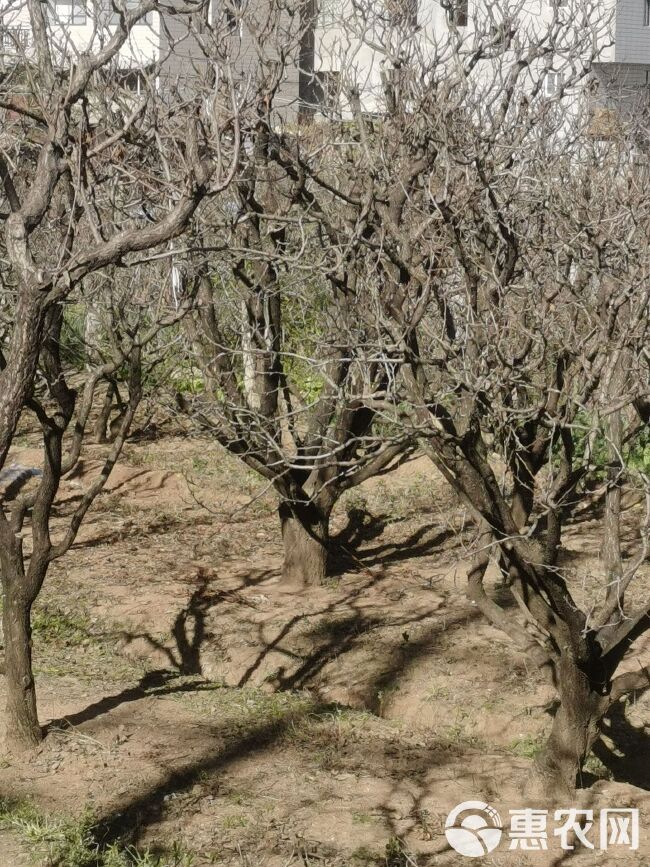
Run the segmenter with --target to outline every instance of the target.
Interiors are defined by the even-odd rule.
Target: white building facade
[[[115,30],[118,14],[108,0],[100,5],[82,0],[52,0],[43,4],[49,21],[52,55],[63,63],[84,51],[98,51],[105,45]],[[142,18],[131,30],[117,57],[116,65],[126,72],[144,71],[157,62],[160,55],[161,43],[160,16],[158,12],[151,12]],[[32,40],[29,10],[24,0],[0,0],[0,61],[5,65],[23,55],[28,61],[32,53]],[[133,8],[135,4],[131,0],[127,0],[124,9]],[[134,79],[134,88],[138,80],[136,75]]]
[[[531,88],[541,81],[542,94],[551,98],[574,73],[581,55],[590,54],[589,63],[603,89],[604,99],[624,92],[629,102],[645,99],[650,90],[650,0],[499,0],[489,3],[478,0],[302,0],[303,36],[286,63],[283,84],[276,95],[276,105],[291,112],[345,116],[354,110],[354,99],[365,113],[381,113],[386,107],[387,83],[401,62],[454,62],[453,56],[467,56],[492,32],[498,42],[499,27],[515,33],[516,50],[556,28],[556,42],[553,57],[531,65],[529,75]],[[143,74],[155,67],[157,76],[163,69],[170,78],[190,77],[205,61],[196,38],[197,18],[189,25],[187,16],[152,11],[133,27],[115,62],[136,90]],[[117,12],[137,7],[137,0],[46,0],[52,45],[60,58],[73,58],[78,52],[100,49],[114,31]],[[252,37],[264,20],[270,0],[240,0],[241,15],[232,28],[234,54],[242,82],[254,75],[261,48],[273,54],[270,37],[266,46]],[[0,0],[0,65],[30,54],[31,31],[26,0]],[[498,62],[498,51],[493,59],[483,59],[476,67],[475,82],[489,82]],[[210,17],[219,15],[218,0],[211,0]]]
[[[424,69],[435,60],[443,64],[469,58],[481,44],[491,46],[492,59],[482,59],[472,70],[474,84],[489,83],[509,60],[526,53],[526,46],[545,39],[554,47],[552,60],[547,55],[531,64],[528,74],[530,87],[534,88],[541,75],[541,90],[547,98],[558,92],[564,81],[575,77],[580,58],[592,65],[604,82],[634,85],[645,84],[650,64],[650,27],[644,16],[650,16],[650,0],[499,0],[489,3],[484,0],[387,0],[325,0],[318,23],[315,70],[323,85],[324,100],[337,98],[346,102],[346,93],[358,91],[363,111],[371,113],[384,111],[386,83],[394,67],[403,62],[420,62]],[[497,46],[501,36],[510,48],[500,55]],[[510,43],[504,36],[514,34]]]

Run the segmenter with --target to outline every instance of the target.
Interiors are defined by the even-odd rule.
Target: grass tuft
[[[48,644],[56,643],[71,646],[77,646],[83,643],[89,636],[89,621],[84,615],[64,610],[50,604],[35,607],[32,616],[32,630],[38,640]]]
[[[96,818],[91,810],[86,810],[78,818],[41,813],[31,802],[0,797],[0,826],[12,832],[27,849],[33,862],[44,867],[193,867],[196,857],[177,841],[163,854],[153,853],[150,849],[142,850],[115,842],[103,847],[99,841],[96,829]]]
[[[545,745],[545,736],[542,734],[524,736],[513,741],[509,747],[510,752],[517,756],[534,759],[540,755]]]

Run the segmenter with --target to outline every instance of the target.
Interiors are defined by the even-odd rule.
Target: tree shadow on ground
[[[54,729],[77,725],[91,720],[116,708],[125,703],[136,701],[150,695],[163,695],[212,689],[214,685],[206,681],[186,681],[178,682],[179,678],[203,674],[200,657],[202,645],[212,637],[205,624],[208,611],[220,602],[237,598],[239,590],[267,579],[273,573],[264,571],[244,579],[240,587],[229,591],[209,591],[210,576],[205,574],[198,575],[198,585],[191,595],[186,606],[177,614],[171,632],[176,645],[172,649],[148,633],[121,630],[119,635],[128,641],[143,640],[166,657],[170,666],[147,672],[138,683],[119,692],[112,696],[108,696],[80,711],[51,721],[44,728],[44,735]]]
[[[576,495],[574,499],[566,502],[567,513],[564,520],[565,526],[577,528],[586,523],[603,520],[607,487],[594,480],[588,491]],[[630,492],[629,496],[624,496],[621,508],[622,513],[626,513],[644,500],[643,493]]]
[[[476,608],[461,611],[457,616],[445,618],[444,625],[436,622],[418,634],[417,638],[411,638],[406,629],[402,633],[402,641],[393,644],[378,676],[374,679],[372,688],[373,702],[369,709],[378,716],[383,716],[391,696],[399,687],[399,682],[423,657],[430,656],[435,649],[439,649],[441,642],[456,631],[466,627],[482,616]],[[406,628],[409,623],[403,623]]]
[[[352,509],[349,513],[347,526],[332,539],[329,561],[329,571],[334,576],[339,576],[348,571],[356,571],[359,567],[366,568],[388,565],[392,563],[413,559],[430,554],[458,533],[454,528],[439,529],[439,525],[429,523],[420,527],[405,539],[395,543],[387,543],[371,548],[361,547],[383,534],[389,516],[385,514],[374,516],[364,509]],[[435,535],[428,537],[433,530],[439,531]]]
[[[138,845],[148,830],[167,818],[166,813],[179,803],[178,797],[187,794],[199,780],[207,790],[219,791],[228,775],[229,769],[245,758],[254,759],[274,750],[281,750],[283,755],[289,747],[303,753],[310,753],[314,744],[311,739],[295,740],[296,727],[303,723],[317,727],[314,737],[319,738],[318,723],[331,721],[341,706],[326,703],[314,703],[300,710],[290,710],[268,722],[254,724],[243,732],[240,726],[234,734],[217,725],[213,725],[213,737],[207,737],[216,746],[199,752],[190,763],[167,766],[162,778],[126,803],[122,803],[101,817],[92,832],[99,843],[99,852],[104,851],[117,841],[122,845]],[[369,735],[362,754],[364,766],[370,769],[382,767],[382,774],[397,783],[405,778],[416,780],[436,766],[443,767],[455,759],[447,743],[433,741],[429,744],[391,753],[385,744]]]
[[[176,616],[171,631],[175,644],[175,648],[170,648],[164,643],[146,632],[130,632],[122,629],[121,636],[130,642],[140,639],[165,656],[171,668],[183,675],[202,675],[201,650],[205,642],[214,637],[206,628],[206,619],[209,612],[221,602],[234,600],[246,604],[251,604],[239,595],[239,591],[268,579],[272,574],[269,570],[243,579],[240,586],[232,590],[209,590],[212,576],[201,570],[197,577],[198,586],[192,593],[188,602]]]
[[[415,531],[404,540],[396,543],[390,543],[363,550],[362,555],[362,561],[365,566],[383,565],[417,558],[433,553],[436,549],[440,549],[449,539],[458,537],[458,531],[453,528],[447,528],[441,531],[438,524],[426,524]],[[433,531],[437,531],[434,535],[427,537]]]
[[[98,854],[105,852],[113,844],[140,846],[145,838],[151,844],[150,830],[169,819],[169,811],[186,809],[184,797],[191,797],[191,789],[200,781],[205,792],[219,792],[232,769],[243,759],[254,759],[278,750],[283,757],[288,748],[308,754],[316,747],[329,746],[329,752],[335,753],[336,728],[325,735],[331,739],[325,743],[318,724],[333,719],[341,709],[341,705],[315,702],[303,708],[290,710],[263,723],[253,722],[242,731],[241,724],[234,728],[227,723],[211,725],[206,733],[206,741],[215,745],[198,751],[189,762],[173,761],[166,766],[162,778],[100,816],[92,832],[99,845]],[[423,744],[407,744],[397,750],[390,741],[384,742],[369,732],[356,760],[362,762],[362,770],[356,769],[357,773],[379,773],[380,779],[392,781],[392,793],[404,788],[405,782],[415,801],[409,815],[426,840],[441,838],[434,854],[415,857],[422,867],[438,863],[438,857],[450,852],[436,816],[429,814],[423,801],[436,793],[429,776],[435,767],[437,786],[456,779],[455,761],[461,756],[467,761],[466,751],[435,737]],[[386,855],[410,854],[409,846],[396,846],[402,836],[404,815],[386,800],[377,806],[385,824],[380,837],[387,840]],[[468,772],[478,792],[492,782],[492,770],[486,773]],[[295,738],[296,728],[305,723],[316,727],[313,737]],[[563,853],[553,863],[555,867],[568,864],[579,850]],[[162,672],[162,680],[152,679],[152,683],[163,683],[162,690],[147,694],[162,695],[169,683]],[[183,684],[182,691],[201,690],[204,684]],[[150,852],[163,856],[167,850],[160,844],[154,844]],[[409,861],[390,861],[385,862],[408,865]],[[478,756],[481,751],[469,749]],[[293,845],[287,839],[283,845]]]
[[[355,570],[360,564],[358,550],[361,546],[383,534],[389,514],[373,515],[367,509],[353,508],[348,511],[348,524],[330,540],[330,549],[328,559],[328,572],[332,575],[337,576],[349,571]]]
[[[117,708],[126,703],[137,701],[146,697],[168,695],[176,693],[195,692],[213,689],[214,685],[205,681],[178,681],[181,676],[177,671],[161,670],[147,672],[138,683],[111,696],[107,696],[79,711],[50,721],[44,728],[44,735],[56,729],[69,728],[92,720]]]
[[[341,707],[316,700],[307,710],[293,711],[262,725],[256,724],[245,731],[235,733],[216,725],[210,727],[219,746],[201,751],[189,764],[171,764],[161,781],[103,817],[97,826],[96,835],[103,849],[119,839],[123,843],[138,844],[146,830],[166,818],[168,796],[172,793],[186,792],[200,779],[222,776],[240,759],[255,756],[283,746],[283,740],[301,719],[330,715]],[[414,640],[406,638],[388,649],[374,684],[375,693],[388,692],[420,656],[435,653],[440,642],[451,630],[462,628],[480,616],[476,609],[467,608],[451,620],[447,617],[444,624],[433,623]],[[149,673],[135,686],[100,701],[78,713],[54,722],[50,726],[77,725],[116,708],[121,704],[155,695],[206,690],[214,687],[206,682],[178,682],[179,672],[159,671]],[[398,780],[406,779],[425,788],[427,770],[450,762],[449,743],[442,747],[434,741],[419,750],[410,749],[406,767],[400,751],[399,761],[382,752],[383,747],[370,742],[364,758]],[[322,660],[336,653],[336,646],[344,653],[364,631],[374,628],[374,624],[354,612],[348,617],[335,622],[327,632],[326,652],[320,647],[313,660],[305,659],[297,671],[284,677],[276,686],[281,689],[298,689],[323,665]],[[191,609],[203,616],[208,597],[213,596],[217,602],[221,594],[208,594],[206,584],[202,581],[185,610],[185,618],[177,623],[187,624]],[[575,853],[564,853],[555,863],[558,867],[569,862]],[[422,811],[417,820],[424,829],[427,821],[426,811]],[[633,757],[634,743],[629,742],[629,755]],[[408,627],[406,620],[390,624]],[[350,595],[352,601],[359,592],[358,586]],[[440,854],[448,848],[441,840]],[[311,749],[311,740],[301,748]],[[395,827],[394,838],[398,837],[400,829]],[[422,864],[434,863],[425,859]]]
[[[646,731],[646,725],[635,726],[627,719],[628,702],[618,702],[612,706],[603,724],[603,734],[613,743],[611,748],[602,738],[593,746],[593,753],[607,767],[615,781],[628,783],[645,790],[650,790],[650,737]],[[648,690],[645,689],[636,693],[637,698]]]
[[[381,648],[382,659],[377,661],[360,687],[367,709],[381,715],[385,700],[397,687],[400,677],[423,656],[429,655],[445,636],[479,617],[478,609],[467,607],[452,618],[446,616],[423,627],[445,604],[444,596],[436,596],[431,607],[412,612],[396,610],[393,615],[390,593],[385,599],[379,596],[380,586],[387,577],[383,571],[354,582],[345,595],[340,593],[317,608],[296,613],[281,625],[273,639],[267,638],[265,625],[251,620],[250,629],[255,631],[261,649],[240,676],[237,685],[243,687],[249,684],[271,654],[284,656],[288,663],[278,666],[265,682],[277,692],[319,688],[318,677],[327,665],[353,651],[373,633],[388,632]],[[230,602],[255,608],[239,591],[268,577],[272,573],[265,573],[252,580],[243,577],[238,588],[227,591],[210,589],[211,574],[201,574],[188,602],[176,616],[171,630],[174,646],[145,632],[120,632],[130,642],[140,639],[162,655],[168,664],[168,678],[183,675],[203,675],[201,655],[203,646],[214,637],[206,625],[207,618],[219,603]],[[149,688],[163,686],[155,681],[165,672],[159,672],[124,693],[124,701],[141,698]],[[377,593],[377,611],[368,610],[368,591]],[[105,712],[100,702],[97,713]],[[119,703],[119,695],[110,700],[115,703]]]
[[[152,786],[128,803],[109,813],[98,822],[95,835],[104,850],[116,841],[137,845],[144,829],[162,820],[166,807],[166,796],[188,790],[199,778],[205,780],[206,775],[224,771],[232,764],[243,758],[262,752],[273,745],[295,722],[295,713],[278,720],[256,727],[213,752],[204,752],[189,764],[169,769],[159,783]],[[222,737],[222,733],[216,725],[214,730],[215,742]]]
[[[361,602],[364,592],[378,590],[387,576],[383,573],[370,575],[361,585],[357,582],[344,597],[338,596],[331,602],[317,609],[296,614],[287,621],[272,640],[265,639],[263,627],[256,625],[261,650],[240,678],[238,687],[248,684],[270,653],[281,652],[289,661],[287,665],[281,665],[266,682],[277,690],[314,689],[317,685],[317,677],[328,664],[350,652],[372,632],[387,629],[399,630],[399,636],[386,649],[387,657],[385,665],[380,666],[383,673],[382,683],[378,686],[369,678],[368,689],[373,696],[389,686],[388,680],[395,680],[399,674],[399,667],[414,662],[418,655],[429,652],[428,648],[445,632],[454,628],[456,622],[466,622],[478,616],[477,609],[467,609],[456,618],[445,617],[444,624],[436,622],[413,642],[409,640],[410,630],[434,616],[439,610],[441,598],[437,596],[435,606],[413,613],[388,614],[380,611],[376,613],[365,611]],[[296,652],[285,644],[307,623],[314,624],[306,634],[312,645],[309,649]],[[367,708],[376,713],[374,703]],[[390,605],[390,599],[384,599],[384,605]]]
[[[245,686],[271,652],[280,651],[299,664],[298,669],[287,676],[285,667],[280,667],[275,677],[275,686],[279,689],[297,689],[302,687],[309,676],[313,676],[323,668],[329,660],[349,649],[358,635],[369,625],[369,618],[357,609],[355,601],[363,591],[376,586],[384,579],[383,575],[372,575],[361,586],[355,585],[345,597],[338,596],[331,602],[317,609],[296,614],[287,621],[271,641],[264,640],[262,627],[257,627],[259,641],[264,647],[242,675],[238,683],[239,687]],[[333,622],[334,627],[330,632],[311,654],[294,653],[281,646],[282,642],[306,622],[330,616],[345,605],[349,606],[349,614]]]
[[[557,858],[549,863],[548,867],[565,867],[571,863],[574,858],[582,856],[587,852],[594,852],[583,845],[577,837],[570,837],[569,842],[575,847],[572,849],[565,849],[558,854]],[[581,825],[584,829],[587,837],[595,846],[598,850],[598,834],[599,830],[596,806],[596,800],[592,792],[589,795],[581,797],[581,802],[580,809],[585,810],[594,809],[594,823],[590,828],[583,818]],[[570,805],[562,803],[561,808],[566,809]]]
[[[372,632],[387,626],[399,629],[399,635],[383,648],[384,655],[374,674],[369,677],[364,691],[368,697],[366,710],[381,716],[386,698],[396,689],[399,679],[423,656],[430,655],[445,637],[480,617],[476,608],[465,609],[455,617],[446,616],[443,623],[435,622],[420,632],[415,640],[410,637],[410,629],[430,618],[436,610],[395,617],[387,623],[382,618],[369,616],[356,609],[354,601],[363,589],[367,589],[382,579],[374,577],[360,587],[356,586],[344,600],[339,599],[314,611],[298,614],[291,618],[272,641],[266,642],[253,662],[242,675],[237,685],[241,688],[249,684],[253,675],[270,652],[279,650],[296,663],[295,667],[280,666],[272,678],[267,679],[267,684],[277,691],[291,691],[314,688],[316,678],[328,663],[350,652]],[[142,638],[166,655],[171,667],[149,672],[135,685],[105,698],[83,710],[51,722],[49,728],[81,724],[122,705],[149,696],[205,690],[214,688],[208,681],[177,681],[186,675],[201,675],[200,652],[202,643],[210,638],[204,622],[206,612],[210,606],[234,593],[207,593],[204,581],[192,595],[188,604],[176,617],[172,631],[176,642],[176,649],[172,650],[147,633],[126,633],[131,639]],[[314,649],[308,653],[294,653],[279,646],[304,621],[313,621]],[[348,603],[348,612],[336,611],[341,616],[327,618],[341,607],[342,600]],[[192,632],[187,628],[191,618],[195,622]]]

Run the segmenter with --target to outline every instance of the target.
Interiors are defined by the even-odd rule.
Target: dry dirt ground
[[[563,852],[550,831],[549,851],[509,851],[507,836],[494,853],[473,861],[449,849],[443,823],[451,808],[463,800],[486,800],[507,820],[509,809],[546,806],[530,797],[531,766],[549,728],[552,693],[513,651],[506,637],[488,625],[464,597],[464,581],[472,535],[465,513],[424,458],[349,494],[334,517],[337,551],[333,577],[322,587],[299,593],[280,582],[281,548],[273,498],[263,485],[213,443],[168,436],[153,442],[128,443],[121,462],[82,529],[73,551],[54,567],[35,612],[35,656],[40,714],[49,734],[35,756],[0,761],[0,867],[28,864],[95,865],[134,864],[185,867],[212,864],[284,867],[451,865],[650,865],[650,758],[647,749],[648,700],[626,706],[591,759],[577,802],[559,807],[639,807],[641,820],[640,848]],[[587,580],[598,549],[598,523],[585,520],[567,531],[565,564],[576,587]],[[92,448],[79,473],[64,483],[58,509],[62,520],[95,466]],[[38,459],[25,437],[13,455],[20,461]],[[495,575],[491,592],[500,593]]]

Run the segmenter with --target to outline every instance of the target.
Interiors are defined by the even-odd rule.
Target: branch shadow
[[[389,516],[385,514],[375,516],[363,509],[350,509],[347,526],[332,539],[329,565],[331,574],[336,577],[348,571],[354,571],[360,567],[382,566],[427,555],[446,543],[450,538],[458,536],[458,531],[452,528],[440,531],[439,525],[428,523],[420,527],[405,539],[395,543],[387,543],[370,548],[361,547],[379,537],[385,529]],[[435,530],[439,530],[432,536],[428,535]]]
[[[136,846],[144,830],[162,819],[166,804],[166,795],[186,791],[200,778],[204,780],[206,775],[225,770],[230,765],[245,757],[249,757],[270,747],[296,722],[296,714],[290,714],[278,720],[259,726],[239,737],[214,754],[204,753],[188,765],[169,769],[162,781],[131,801],[100,819],[95,828],[95,836],[103,850],[118,841]],[[214,730],[215,741],[223,734],[215,725]]]
[[[382,534],[390,517],[388,513],[374,515],[366,509],[358,508],[353,508],[348,511],[348,523],[334,538],[334,544],[350,549],[356,549],[362,544],[376,538]]]
[[[564,867],[570,863],[574,858],[584,855],[589,850],[585,847],[577,836],[570,834],[568,839],[574,848],[561,851],[547,867]],[[595,805],[595,799],[592,792],[581,798],[581,810],[589,809],[593,809]],[[591,842],[597,844],[594,834],[596,833],[596,829],[595,825],[589,828],[584,819],[580,823],[587,834],[588,839],[591,838]],[[594,820],[597,814],[594,811]]]
[[[170,668],[181,675],[203,675],[200,657],[201,647],[211,634],[206,631],[205,622],[207,613],[214,604],[222,600],[227,595],[220,591],[209,593],[207,589],[209,578],[201,578],[200,585],[192,594],[186,606],[177,614],[170,632],[175,642],[175,648],[171,649],[162,641],[155,638],[147,632],[130,632],[122,629],[121,634],[128,644],[138,639],[145,641],[152,648],[160,652],[168,660]]]
[[[212,726],[213,742],[221,739],[221,745],[215,749],[203,750],[187,764],[167,769],[163,778],[125,804],[121,804],[100,817],[93,830],[93,835],[99,844],[99,852],[105,851],[114,843],[137,846],[148,829],[164,820],[170,794],[176,797],[188,794],[196,782],[210,780],[210,786],[215,792],[220,789],[222,780],[228,779],[228,769],[242,759],[252,759],[274,749],[285,750],[285,742],[300,752],[309,752],[312,748],[312,740],[294,741],[296,727],[304,722],[310,725],[332,719],[340,709],[340,705],[328,703],[315,703],[306,708],[286,712],[280,717],[264,723],[259,723],[244,732],[239,731],[223,743],[224,731],[217,725]],[[444,767],[451,760],[447,746],[434,741],[425,746],[411,749],[407,756],[401,750],[391,754],[382,742],[369,738],[364,751],[364,762],[370,767],[382,766],[382,771],[397,784],[405,778],[419,779],[434,766]],[[328,741],[333,749],[335,743]],[[314,737],[320,737],[316,730]]]
[[[296,661],[303,661],[298,670],[289,676],[285,676],[286,667],[280,667],[275,678],[275,686],[279,689],[295,689],[304,685],[308,676],[313,676],[325,666],[330,659],[350,648],[356,636],[370,623],[369,619],[355,608],[354,600],[366,590],[375,586],[383,580],[383,575],[373,575],[360,586],[355,586],[344,598],[338,597],[328,604],[312,611],[296,614],[287,621],[272,641],[264,641],[261,630],[258,626],[259,638],[264,647],[242,675],[238,683],[239,688],[245,686],[272,651],[279,651]],[[296,627],[306,621],[325,617],[346,604],[352,609],[349,617],[337,620],[341,625],[341,629],[334,629],[314,652],[306,656],[294,653],[281,647],[281,643],[293,632]]]
[[[287,621],[271,641],[265,640],[261,627],[257,626],[261,650],[236,684],[241,688],[248,683],[273,651],[281,653],[291,661],[285,666],[281,665],[266,682],[275,689],[281,691],[316,688],[315,679],[330,662],[343,656],[351,651],[374,630],[398,627],[401,631],[401,644],[408,642],[409,629],[433,617],[439,610],[439,605],[412,613],[389,617],[380,614],[376,616],[363,611],[358,601],[365,591],[376,589],[388,576],[383,572],[371,575],[363,583],[355,585],[345,597],[338,596],[331,602],[315,610],[296,614]],[[313,626],[307,634],[314,643],[310,652],[298,653],[282,644],[306,621],[313,622]],[[421,641],[413,643],[403,658],[415,658],[418,646],[430,647],[431,635],[453,626],[454,622],[445,617],[445,627],[436,622]],[[389,651],[392,665],[398,665],[397,659],[404,660],[394,648]],[[460,620],[474,619],[479,613],[473,609],[461,615]],[[377,691],[370,680],[368,686],[374,696]],[[368,706],[369,711],[375,712],[374,707]]]
[[[63,729],[77,726],[83,723],[88,722],[119,707],[124,704],[136,701],[151,696],[159,696],[177,693],[194,692],[213,689],[213,684],[205,681],[197,681],[174,683],[181,677],[180,673],[162,669],[146,673],[136,685],[127,688],[111,696],[106,696],[98,701],[75,713],[51,720],[43,727],[43,733],[48,734],[57,729]]]
[[[221,602],[234,600],[244,604],[251,604],[238,594],[241,589],[258,584],[269,578],[273,572],[263,570],[254,576],[245,576],[240,586],[232,590],[209,590],[212,575],[201,569],[198,575],[198,586],[192,593],[188,602],[176,616],[171,631],[176,646],[172,650],[162,642],[146,632],[135,633],[122,630],[121,635],[129,641],[143,640],[166,657],[171,667],[181,675],[203,675],[201,660],[201,650],[206,641],[215,636],[206,629],[206,619],[209,612]]]
[[[407,631],[402,632],[402,642],[394,645],[380,675],[373,682],[374,703],[371,711],[381,717],[386,709],[385,701],[399,687],[399,682],[422,658],[431,654],[434,647],[439,644],[441,637],[465,627],[482,616],[477,608],[462,612],[451,618],[445,618],[444,625],[435,623],[415,639],[411,639]],[[404,626],[410,625],[404,622]]]
[[[424,556],[443,546],[449,539],[458,537],[458,531],[452,528],[441,530],[434,524],[428,524],[419,528],[402,542],[384,544],[371,549],[367,549],[362,552],[362,560],[365,566],[381,565],[408,560]],[[432,530],[439,530],[433,536],[426,538]]]
[[[611,707],[602,725],[603,733],[612,743],[613,747],[608,746],[601,737],[593,747],[593,752],[611,773],[614,781],[628,783],[650,792],[650,737],[646,731],[646,726],[634,726],[627,717],[629,704],[621,700]],[[647,689],[635,692],[637,697],[645,693]]]
[[[120,706],[153,695],[163,695],[212,689],[215,685],[205,680],[175,683],[179,678],[190,676],[203,676],[200,654],[202,646],[211,636],[205,624],[207,614],[214,605],[237,596],[239,589],[265,581],[273,573],[262,571],[253,577],[244,578],[240,588],[228,591],[209,591],[210,574],[199,574],[199,586],[192,592],[188,602],[175,618],[171,632],[175,642],[175,648],[171,649],[148,633],[135,633],[122,630],[119,634],[129,641],[142,639],[165,656],[169,663],[169,668],[161,668],[145,673],[138,683],[111,696],[107,696],[76,713],[52,720],[42,728],[44,735],[54,729],[77,725],[87,722]]]

